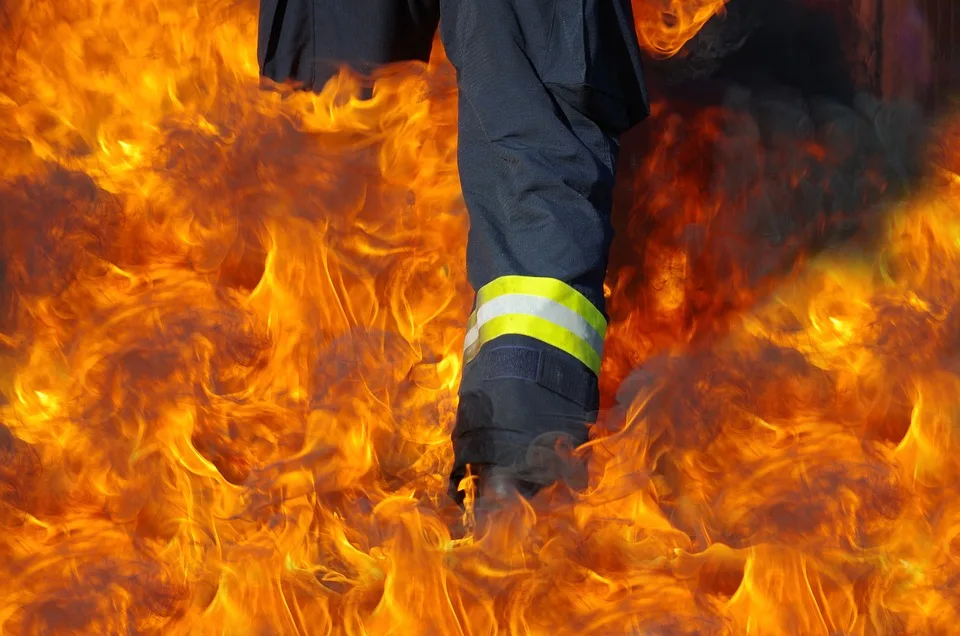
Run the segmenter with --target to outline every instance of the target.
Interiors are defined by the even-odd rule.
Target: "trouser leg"
[[[472,221],[467,250],[468,274],[477,296],[467,336],[460,408],[453,437],[455,460],[450,482],[455,487],[468,464],[510,466],[534,485],[551,481],[530,458],[535,442],[563,432],[575,445],[584,441],[598,404],[597,382],[605,325],[602,288],[611,236],[609,217],[619,134],[646,115],[647,106],[629,0],[262,0],[260,18],[259,60],[262,74],[276,81],[292,80],[311,90],[319,90],[342,63],[366,73],[380,63],[428,58],[437,20],[438,1],[442,3],[444,46],[457,69],[460,92],[459,160],[464,196]]]
[[[370,73],[376,66],[392,62],[412,60],[428,61],[439,18],[439,0],[260,0],[258,56],[262,75],[278,82],[293,81],[310,90],[321,90],[326,82],[344,64],[362,73]]]
[[[454,491],[469,464],[515,467],[519,478],[535,486],[555,479],[531,458],[530,448],[561,433],[575,445],[584,442],[599,403],[597,381],[606,326],[603,287],[612,233],[610,215],[619,135],[648,113],[628,0],[442,0],[441,34],[447,53],[457,70],[460,100],[458,156],[462,187],[471,222],[467,251],[468,277],[477,293],[465,343],[465,363],[458,416],[453,437],[455,461],[450,484]]]

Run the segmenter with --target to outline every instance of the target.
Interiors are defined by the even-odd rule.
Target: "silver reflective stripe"
[[[600,357],[603,353],[604,339],[587,321],[576,312],[561,304],[544,297],[524,294],[506,294],[490,300],[476,309],[476,323],[466,334],[464,349],[467,350],[479,340],[481,327],[489,321],[502,316],[520,314],[540,317],[574,334],[591,346]]]

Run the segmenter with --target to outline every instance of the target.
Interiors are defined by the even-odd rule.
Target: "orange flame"
[[[654,356],[690,339],[695,259],[652,237],[653,322],[625,303],[628,271],[611,281],[615,312],[605,384],[622,384],[623,400],[591,447],[591,489],[576,497],[559,489],[508,511],[487,534],[458,536],[459,512],[443,500],[463,326],[470,298],[459,250],[467,231],[456,178],[454,82],[446,65],[404,65],[381,72],[372,101],[358,102],[359,80],[343,75],[319,96],[261,91],[256,77],[254,5],[186,0],[171,8],[143,1],[25,2],[8,11],[0,56],[0,185],[1,204],[0,373],[0,631],[7,633],[319,634],[668,633],[711,634],[949,633],[957,620],[958,466],[956,353],[960,299],[960,165],[950,153],[936,160],[943,176],[891,217],[876,250],[825,256],[758,308],[738,314],[727,337],[682,356]],[[677,226],[715,220],[722,200],[706,203],[694,171],[660,187],[654,168],[687,158],[718,138],[717,113],[706,113],[694,138],[684,141],[670,123],[643,173],[656,193],[681,193]],[[739,311],[757,294],[740,275],[705,277]],[[706,18],[694,11],[683,30],[655,39],[657,52],[672,50]],[[670,160],[662,150],[675,144],[691,149]]]
[[[635,22],[640,43],[647,52],[656,57],[669,57],[677,54],[686,43],[695,36],[710,19],[722,11],[728,0],[632,0]]]

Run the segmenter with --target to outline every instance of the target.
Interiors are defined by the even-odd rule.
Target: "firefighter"
[[[277,82],[292,81],[309,90],[318,90],[345,64],[363,74],[391,61],[428,60],[436,28],[456,72],[459,92],[458,159],[463,195],[471,223],[466,249],[468,277],[476,296],[466,332],[459,410],[452,437],[455,459],[450,479],[451,495],[462,502],[458,486],[468,470],[478,476],[479,496],[498,498],[517,491],[526,496],[559,479],[572,479],[578,471],[568,452],[586,441],[599,405],[598,380],[606,327],[603,287],[612,235],[610,219],[619,136],[650,113],[629,0],[261,0],[258,55],[262,75]]]

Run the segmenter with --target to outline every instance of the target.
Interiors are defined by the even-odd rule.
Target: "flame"
[[[373,100],[359,102],[360,80],[344,73],[319,96],[260,89],[255,66],[255,6],[251,3],[78,0],[21,3],[7,9],[0,57],[0,185],[3,285],[0,289],[0,552],[0,630],[4,633],[399,633],[601,633],[792,634],[949,633],[958,619],[958,371],[955,366],[960,298],[960,162],[948,151],[932,159],[940,174],[888,217],[875,245],[825,254],[768,295],[740,269],[706,267],[702,255],[718,247],[709,229],[746,212],[718,188],[707,192],[696,158],[705,144],[723,144],[723,126],[750,128],[727,111],[708,110],[687,130],[660,104],[650,127],[661,139],[628,185],[645,193],[646,212],[667,224],[648,238],[647,278],[624,266],[610,279],[613,324],[604,383],[622,396],[585,452],[592,458],[590,489],[576,497],[558,488],[511,508],[487,532],[475,533],[443,496],[464,322],[471,301],[460,253],[467,227],[455,173],[455,85],[441,54],[428,65],[399,65],[378,74]],[[680,5],[670,29],[644,9],[636,12],[645,44],[658,53],[674,52],[722,3]],[[787,185],[801,182],[815,161],[828,173],[842,152],[816,144],[765,159]],[[945,125],[940,139],[955,152],[958,127]],[[637,212],[626,234],[643,230]],[[730,149],[755,158],[755,145]]]
[[[657,57],[669,57],[677,54],[687,42],[695,36],[711,18],[722,12],[727,0],[632,0],[635,22],[641,46],[650,54]]]

